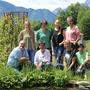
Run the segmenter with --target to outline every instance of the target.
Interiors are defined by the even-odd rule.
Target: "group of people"
[[[34,33],[34,30],[31,30],[31,26],[29,21],[27,20],[25,21],[24,26],[24,30],[21,31],[18,37],[19,45],[19,46],[13,49],[9,56],[7,64],[8,66],[12,66],[14,68],[21,71],[23,64],[28,63],[34,64],[35,65],[37,69],[41,69],[43,64],[50,65],[52,62],[52,58],[53,54],[55,55],[56,65],[57,66],[62,66],[68,70],[72,70],[75,71],[76,64],[80,65],[79,66],[77,70],[78,71],[83,67],[84,67],[88,60],[88,52],[85,51],[83,43],[78,44],[79,39],[80,41],[81,35],[79,28],[76,25],[74,20],[73,17],[69,16],[68,18],[67,16],[67,22],[69,26],[64,30],[65,29],[62,29],[59,19],[55,20],[54,26],[55,26],[54,30],[48,30],[47,25],[48,24],[46,20],[42,20],[41,24],[41,28],[36,32],[36,36]],[[36,49],[36,44],[37,46],[37,52]]]

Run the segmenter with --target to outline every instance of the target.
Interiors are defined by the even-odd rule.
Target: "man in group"
[[[49,65],[50,63],[50,56],[51,58],[50,51],[49,50],[45,48],[45,42],[44,41],[40,41],[39,43],[39,47],[40,49],[36,52],[34,60],[34,63],[37,69],[41,69],[43,65]]]
[[[49,30],[47,26],[48,26],[48,24],[46,20],[44,18],[41,23],[41,28],[37,31],[36,35],[36,39],[38,48],[39,48],[39,44],[38,43],[40,40],[45,41],[45,45],[46,49],[50,50],[50,54],[52,54],[51,51],[52,53],[51,48],[51,42],[52,32],[53,34],[52,30]],[[52,55],[50,61],[52,62]]]
[[[86,78],[86,73],[85,75],[86,67],[86,66],[89,61],[88,53],[85,49],[85,46],[82,44],[81,43],[78,47],[78,52],[76,53],[78,66],[77,73],[79,73],[82,77]]]
[[[29,58],[28,53],[25,47],[25,43],[22,39],[19,43],[19,46],[18,46],[12,50],[12,52],[10,54],[8,59],[7,66],[10,66],[14,68],[15,69],[20,71],[25,63],[27,62]]]

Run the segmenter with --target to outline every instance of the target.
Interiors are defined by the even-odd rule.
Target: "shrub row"
[[[19,72],[9,67],[6,67],[5,64],[0,64],[0,89],[17,89],[24,88],[39,87],[44,87],[48,86],[47,87],[51,86],[60,87],[64,87],[66,85],[70,78],[68,77],[70,77],[69,73],[67,73],[58,69],[53,68],[52,70],[48,69],[50,70],[44,70],[44,71],[33,69],[24,68],[21,72]]]

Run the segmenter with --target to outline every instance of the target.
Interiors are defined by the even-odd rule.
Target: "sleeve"
[[[38,32],[37,30],[36,37],[37,43],[39,40],[39,30]]]
[[[18,49],[15,49],[13,53],[14,59],[19,59],[20,58],[20,54]]]
[[[34,59],[34,64],[36,65],[38,62],[38,53],[36,51]]]
[[[11,65],[14,64],[15,61],[19,62],[18,61],[19,55],[15,47],[10,54],[8,60],[7,65]]]
[[[78,27],[76,25],[76,31],[77,39],[81,38],[80,37],[80,31]]]
[[[29,59],[29,56],[27,50],[25,48],[25,57]]]
[[[51,51],[47,50],[45,60],[46,58],[47,64],[50,64],[50,56],[51,58],[50,52]]]
[[[55,34],[53,34],[52,37],[51,41],[52,43],[53,48],[54,47],[56,43],[55,40],[54,36],[55,38]]]
[[[36,35],[36,39],[37,49],[39,49],[39,38],[40,40],[39,35],[39,31],[37,31]]]
[[[35,49],[35,35],[33,31],[32,30],[33,35],[33,39],[32,37],[33,43],[33,49]]]
[[[18,42],[20,42],[20,40],[23,40],[23,32],[21,31],[18,37]]]
[[[89,60],[88,56],[88,52],[86,52],[86,61]]]

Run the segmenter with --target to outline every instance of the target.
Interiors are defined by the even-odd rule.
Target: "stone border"
[[[77,87],[81,90],[90,90],[90,81],[78,81],[73,80],[69,81],[70,82],[66,85],[73,87]]]

